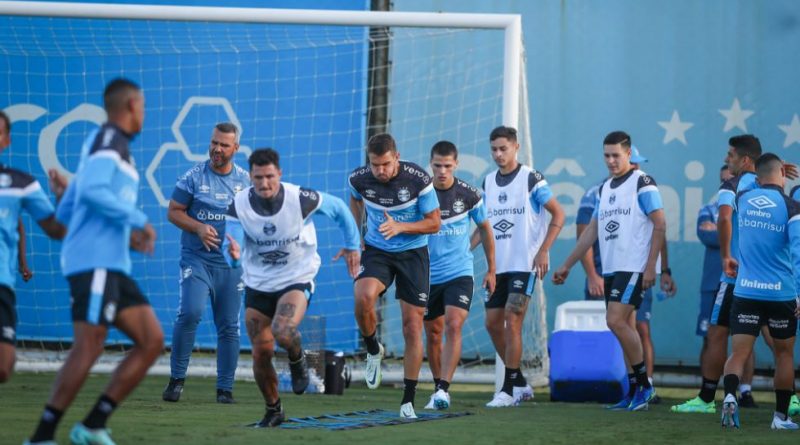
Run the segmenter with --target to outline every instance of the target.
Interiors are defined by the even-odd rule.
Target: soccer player
[[[30,443],[52,443],[57,424],[80,390],[93,364],[102,352],[109,326],[114,326],[131,338],[133,345],[112,376],[109,383],[87,416],[72,428],[69,439],[76,444],[113,444],[105,424],[114,410],[135,388],[163,349],[163,332],[148,301],[131,277],[130,247],[148,253],[152,252],[156,233],[147,222],[147,216],[136,207],[139,174],[134,169],[128,142],[141,130],[144,117],[144,98],[139,86],[126,79],[115,79],[108,84],[104,92],[104,105],[109,119],[93,137],[90,155],[68,188],[57,210],[56,219],[69,224],[61,254],[62,269],[70,285],[74,341],[68,357],[58,373],[50,396]],[[130,244],[131,228],[135,229],[137,243]]]
[[[717,203],[718,207],[717,229],[720,247],[721,265],[739,256],[738,242],[738,227],[736,223],[735,200],[738,193],[751,187],[755,182],[755,163],[762,151],[759,139],[752,135],[740,135],[729,138],[729,148],[724,161],[733,177],[720,186]],[[686,413],[716,413],[714,400],[719,379],[722,374],[727,352],[730,321],[730,306],[734,296],[735,278],[722,273],[719,282],[706,338],[706,345],[701,358],[702,383],[698,396],[682,404],[672,406],[670,411]]]
[[[772,429],[798,429],[798,425],[790,420],[788,411],[794,383],[793,352],[797,327],[797,299],[800,282],[796,272],[800,269],[800,205],[784,194],[785,174],[782,161],[771,152],[760,156],[755,163],[758,187],[752,186],[739,192],[735,199],[738,231],[738,258],[723,255],[723,271],[727,277],[737,277],[730,312],[730,328],[732,335],[732,351],[725,364],[723,381],[725,394],[722,412],[722,426],[739,428],[740,424],[736,392],[745,362],[751,353],[761,326],[767,326],[772,337],[775,362],[774,386],[776,397],[776,407],[771,425]]]
[[[629,375],[633,374],[636,382],[632,398],[629,392],[620,402],[608,408],[634,411],[646,409],[655,392],[647,377],[641,340],[636,330],[634,312],[641,304],[644,290],[654,286],[656,279],[656,264],[658,255],[664,242],[666,226],[661,198],[654,179],[631,165],[631,137],[623,131],[615,131],[608,134],[604,140],[604,157],[610,176],[600,188],[595,212],[589,226],[582,235],[573,251],[553,276],[554,284],[563,284],[569,273],[570,268],[582,257],[590,246],[599,238],[604,278],[604,291],[607,304],[607,324],[619,341],[629,367]]]
[[[314,280],[321,263],[317,250],[316,232],[311,216],[315,214],[327,216],[337,223],[345,236],[345,246],[334,258],[345,257],[350,275],[354,278],[358,270],[360,241],[359,232],[346,204],[339,198],[282,181],[278,152],[268,148],[254,151],[249,158],[252,186],[237,194],[227,211],[226,226],[227,251],[233,264],[241,261],[245,286],[246,324],[252,347],[254,377],[266,404],[266,412],[262,420],[253,425],[258,428],[276,427],[286,419],[278,392],[278,380],[272,361],[276,342],[288,352],[293,392],[302,395],[309,383],[307,364],[302,348],[299,327],[314,291]]]
[[[509,127],[501,126],[492,130],[490,137],[491,154],[498,168],[484,179],[483,188],[489,222],[495,230],[496,286],[494,291],[485,302],[486,317],[485,324],[497,353],[505,365],[505,375],[502,388],[486,406],[491,407],[510,407],[533,397],[533,392],[520,369],[522,350],[522,327],[527,308],[537,279],[541,280],[549,270],[549,251],[564,223],[564,212],[553,195],[544,177],[538,172],[518,162],[519,146],[516,129]],[[547,212],[552,217],[548,226],[546,219]]]
[[[401,418],[415,418],[414,398],[423,356],[423,319],[430,289],[428,235],[439,232],[441,222],[438,200],[429,175],[418,165],[401,160],[394,138],[388,134],[379,134],[370,138],[367,144],[368,166],[356,168],[349,177],[351,211],[359,227],[366,207],[367,229],[364,238],[365,247],[361,260],[361,269],[354,283],[355,305],[355,316],[367,349],[365,377],[369,389],[377,388],[381,381],[381,361],[384,355],[384,348],[377,338],[377,318],[375,308],[377,300],[394,281],[396,285],[396,297],[400,302],[404,342],[404,390],[400,411]]]
[[[197,327],[207,302],[210,297],[217,334],[217,372],[216,399],[218,403],[234,403],[232,389],[239,353],[240,335],[239,316],[241,308],[241,268],[229,266],[220,247],[224,234],[226,211],[236,193],[251,185],[247,171],[235,164],[232,159],[239,147],[239,130],[233,123],[223,122],[214,126],[209,147],[209,159],[192,167],[178,181],[169,204],[168,220],[181,229],[180,290],[179,309],[173,328],[170,380],[162,395],[163,400],[177,403],[183,391],[187,369],[194,344]]]
[[[49,237],[56,239],[63,238],[66,228],[55,220],[55,209],[43,191],[38,181],[31,176],[18,170],[0,164],[0,206],[8,211],[0,213],[0,258],[4,259],[0,264],[0,384],[8,381],[12,376],[15,360],[16,323],[17,323],[15,287],[16,264],[11,259],[17,257],[23,277],[26,282],[30,277],[25,278],[22,260],[25,256],[24,231],[19,215],[23,209],[30,214]],[[0,110],[0,154],[11,144],[11,121],[5,113]]]
[[[452,142],[440,141],[432,146],[430,164],[433,174],[433,184],[437,197],[441,214],[441,229],[429,238],[431,290],[424,318],[428,359],[435,384],[435,391],[425,409],[447,409],[450,405],[449,387],[461,355],[462,327],[468,315],[473,294],[473,256],[471,252],[469,227],[472,220],[478,226],[487,262],[487,271],[481,286],[491,293],[495,285],[494,240],[480,191],[454,176],[458,163],[458,150]],[[442,334],[446,334],[446,345],[442,347]]]

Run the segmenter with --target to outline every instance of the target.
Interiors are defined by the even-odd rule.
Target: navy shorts
[[[390,252],[367,245],[361,256],[361,270],[356,280],[364,278],[374,278],[378,280],[388,289],[394,280],[396,287],[396,298],[414,306],[426,307],[430,290],[430,265],[429,254],[427,246],[399,252]]]
[[[797,319],[794,314],[797,304],[795,299],[784,301],[772,301],[751,299],[735,296],[732,301],[730,315],[730,327],[732,335],[743,334],[758,337],[762,326],[767,325],[772,338],[785,340],[796,336],[797,326]]]
[[[731,306],[734,296],[733,294],[735,285],[727,282],[720,282],[715,298],[711,313],[710,324],[718,326],[729,327],[730,323]]]
[[[445,315],[445,306],[454,306],[469,311],[473,293],[474,282],[472,276],[461,276],[443,283],[431,285],[430,297],[425,312],[424,320],[429,321]]]
[[[91,324],[108,326],[114,324],[117,314],[126,308],[141,305],[149,305],[149,301],[142,293],[135,281],[121,272],[104,269],[95,269],[90,271],[78,273],[67,277],[69,283],[72,302],[72,321],[84,321]]]
[[[612,274],[604,277],[604,283],[605,301],[607,306],[609,302],[614,302],[631,305],[638,310],[642,303],[644,293],[642,289],[643,274],[636,272],[616,272]]]
[[[520,294],[530,297],[532,295],[537,276],[532,272],[504,272],[496,275],[496,284],[494,293],[489,296],[485,301],[484,305],[486,309],[491,309],[504,308],[508,299],[509,294],[513,293]]]
[[[0,343],[8,343],[14,346],[16,337],[16,330],[17,318],[15,300],[15,294],[12,289],[6,286],[0,286]]]
[[[254,309],[260,312],[270,318],[274,317],[279,299],[285,294],[293,290],[298,290],[304,292],[308,306],[314,293],[314,282],[309,283],[299,283],[290,285],[276,292],[263,292],[249,287],[245,287],[245,307]]]

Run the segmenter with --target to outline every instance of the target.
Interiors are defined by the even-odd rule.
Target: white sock
[[[648,377],[648,380],[651,386],[653,386],[654,382],[652,377]]]
[[[741,384],[740,383],[739,388],[740,393],[750,392],[752,390],[752,386],[749,384]]]

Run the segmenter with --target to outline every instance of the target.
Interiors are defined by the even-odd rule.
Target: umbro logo
[[[289,252],[277,251],[267,251],[269,252],[259,253],[259,254],[265,262],[269,262],[270,263],[275,262],[289,255]]]
[[[2,329],[2,337],[3,337],[9,340],[14,340],[15,336],[15,331],[13,327],[8,326],[4,326]]]
[[[210,191],[210,186],[209,186],[205,184],[199,186],[199,192],[202,193],[209,193]]]
[[[748,203],[755,207],[759,210],[776,207],[777,205],[767,197],[764,195],[760,195],[753,198],[748,199]]]
[[[521,289],[524,285],[525,283],[521,280],[514,280],[512,283],[512,287],[516,289]]]
[[[611,221],[610,221],[606,224],[605,229],[608,233],[613,233],[615,232],[619,229],[620,225],[619,223],[613,220]]]
[[[509,230],[514,226],[514,224],[504,219],[493,225],[494,229],[502,233],[506,233]]]
[[[458,298],[460,303],[464,305],[469,305],[470,301],[470,298],[466,295],[459,295],[459,297]]]
[[[419,293],[418,295],[419,301],[423,302],[427,302],[428,299],[428,295],[425,293]]]
[[[615,297],[619,296],[620,291],[617,289],[612,289],[611,293],[610,291],[610,295],[611,297]]]

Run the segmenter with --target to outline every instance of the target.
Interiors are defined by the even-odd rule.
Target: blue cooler
[[[550,359],[550,392],[552,401],[616,403],[628,392],[627,373],[622,350],[616,337],[609,331],[585,331],[561,330],[552,333],[548,343],[548,351]]]

